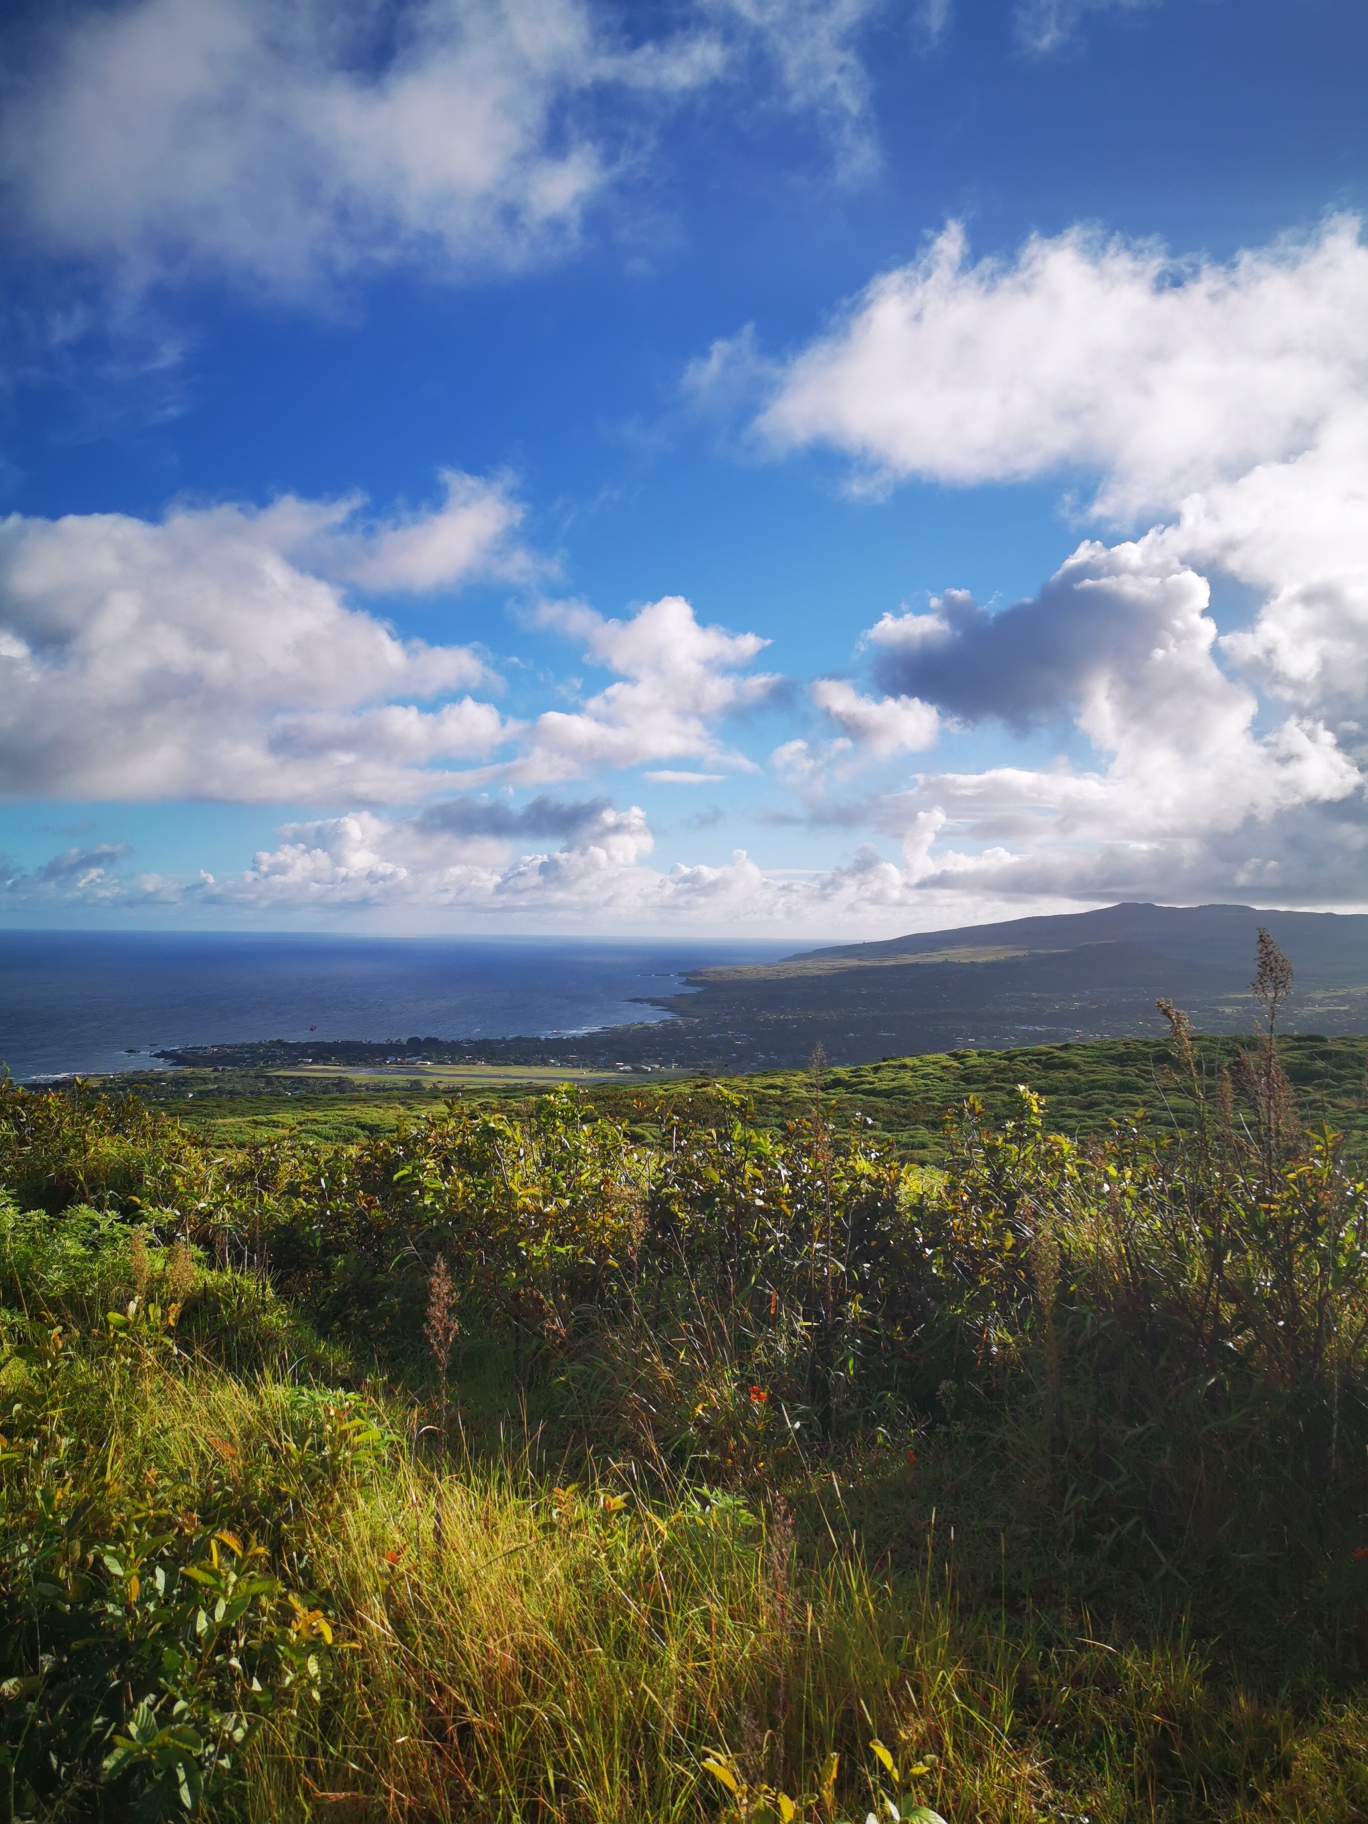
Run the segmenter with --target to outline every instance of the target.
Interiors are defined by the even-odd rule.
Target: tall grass
[[[556,1481],[527,1440],[494,1461],[465,1460],[443,1471],[413,1461],[390,1408],[367,1407],[381,1444],[361,1452],[333,1448],[312,1420],[330,1397],[267,1373],[249,1380],[159,1351],[146,1359],[71,1357],[60,1371],[62,1411],[76,1437],[63,1446],[64,1479],[175,1499],[190,1492],[254,1521],[277,1569],[307,1582],[334,1619],[321,1697],[269,1717],[214,1807],[222,1817],[625,1820],[710,1816],[725,1795],[701,1768],[708,1753],[723,1753],[751,1785],[789,1793],[805,1816],[825,1816],[821,1780],[833,1753],[842,1757],[832,1801],[837,1814],[862,1816],[882,1775],[868,1745],[877,1738],[926,1771],[910,1779],[918,1797],[951,1820],[1356,1818],[1368,1794],[1358,1753],[1368,1727],[1362,1707],[1262,1698],[1212,1678],[1191,1641],[1113,1639],[1090,1617],[1012,1616],[993,1603],[966,1608],[956,1596],[953,1549],[934,1540],[915,1575],[881,1578],[849,1537],[839,1491],[829,1492],[827,1551],[802,1553],[782,1506],[759,1512],[737,1498],[681,1489],[673,1502],[645,1501],[611,1480],[574,1487]],[[89,1791],[54,1795],[46,1816],[93,1816]],[[432,1528],[440,1475],[447,1541],[438,1555]],[[306,1439],[316,1460],[298,1463]]]

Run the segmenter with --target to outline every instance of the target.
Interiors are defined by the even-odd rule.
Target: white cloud
[[[781,369],[761,352],[753,322],[744,326],[734,337],[714,339],[706,354],[692,358],[686,365],[680,381],[680,393],[688,409],[697,416],[721,423],[752,411],[774,385]]]
[[[112,514],[43,520],[13,516],[0,523],[0,790],[9,795],[127,798],[197,797],[247,801],[403,801],[441,785],[431,763],[481,757],[516,730],[487,702],[435,701],[492,681],[482,660],[468,648],[400,639],[377,617],[347,603],[328,572],[391,587],[432,587],[520,561],[504,538],[517,516],[502,489],[451,476],[446,506],[397,526],[356,527],[356,502],[318,503],[288,498],[260,511],[236,505],[175,508],[158,524]]]
[[[773,749],[769,759],[776,778],[800,794],[809,814],[825,822],[859,823],[866,820],[849,807],[832,810],[823,804],[831,782],[846,783],[871,758],[884,761],[934,745],[941,726],[937,709],[913,696],[898,694],[876,699],[863,695],[847,680],[829,678],[816,680],[808,689],[812,700],[842,732],[816,744],[802,738],[791,738]]]
[[[927,44],[934,45],[940,42],[949,29],[954,11],[953,0],[919,0],[919,4],[914,9],[914,19]]]
[[[565,846],[556,852],[526,854],[512,860],[485,836],[447,829],[431,812],[395,822],[365,813],[282,828],[283,843],[277,850],[258,852],[248,872],[232,882],[212,883],[201,896],[229,904],[288,907],[416,904],[480,911],[513,911],[529,905],[539,917],[578,903],[594,905],[621,900],[635,889],[628,882],[638,858],[652,849],[653,840],[642,811],[634,806],[623,812],[601,804],[569,834]]]
[[[359,499],[321,504],[284,499],[262,516],[264,528],[293,558],[333,580],[349,582],[369,591],[422,593],[458,587],[478,575],[524,581],[540,568],[528,552],[514,544],[510,536],[523,519],[523,506],[512,497],[508,480],[491,481],[448,469],[440,473],[446,498],[439,510],[421,510],[397,519],[367,524],[361,519]]]
[[[820,797],[824,788],[827,768],[832,761],[850,753],[854,745],[847,738],[839,737],[832,741],[815,748],[804,738],[790,739],[774,749],[770,757],[776,777],[809,799]]]
[[[572,779],[601,767],[619,768],[680,758],[720,762],[730,769],[754,771],[753,763],[720,743],[710,724],[763,702],[772,694],[778,681],[772,674],[741,674],[768,642],[753,634],[732,634],[716,626],[700,626],[688,601],[673,595],[646,605],[627,621],[604,618],[585,606],[561,603],[542,606],[538,621],[581,642],[585,660],[618,673],[621,680],[588,699],[580,712],[547,711],[534,720],[521,756],[470,775],[472,784],[499,780],[523,786]]]
[[[861,695],[849,681],[822,678],[813,684],[810,693],[815,703],[834,721],[855,744],[881,759],[934,746],[941,720],[935,707],[909,695],[888,696],[877,700]]]
[[[542,605],[534,618],[578,641],[586,659],[619,675],[575,711],[547,711],[525,725],[468,692],[499,683],[472,649],[407,640],[342,594],[341,579],[390,590],[449,588],[477,575],[529,576],[539,566],[508,537],[519,516],[504,487],[449,474],[445,505],[398,521],[362,521],[358,501],[314,502],[287,497],[260,511],[238,505],[175,508],[158,524],[114,514],[0,521],[0,791],[8,795],[377,804],[414,800],[458,783],[530,785],[643,764],[688,759],[713,763],[707,770],[656,768],[661,783],[707,783],[754,764],[719,741],[716,723],[765,702],[777,680],[745,670],[766,642],[700,623],[683,598],[665,597],[624,620],[607,619],[576,603]]]
[[[1237,478],[1257,463],[1285,460],[1322,441],[1349,414],[1360,414],[1368,377],[1368,254],[1354,220],[1339,218],[1314,237],[1243,254],[1229,265],[1176,262],[1159,248],[1104,241],[1082,230],[1029,241],[1015,261],[968,264],[963,229],[949,226],[920,261],[876,279],[833,329],[784,367],[757,429],[779,451],[823,441],[851,454],[875,476],[916,477],[960,485],[1019,480],[1079,466],[1101,474],[1099,510],[1115,516],[1171,507],[1191,491]]]
[[[1047,476],[1095,479],[1094,515],[1156,525],[1112,549],[1087,542],[1034,599],[994,613],[950,589],[919,613],[886,614],[863,638],[881,689],[931,706],[963,726],[994,718],[1018,730],[1072,720],[1098,759],[930,776],[873,815],[895,835],[909,817],[944,816],[930,847],[918,840],[918,877],[930,889],[1175,895],[1248,886],[1359,901],[1368,896],[1361,835],[1368,675],[1368,258],[1356,220],[1338,218],[1302,240],[1287,239],[1220,265],[1074,232],[1028,243],[1015,260],[970,264],[957,227],[942,235],[919,263],[877,279],[830,331],[777,370],[744,345],[746,368],[771,388],[757,428],[777,451],[824,441],[855,458],[857,485],[876,489],[907,477],[966,486]],[[1260,599],[1250,622],[1218,636],[1207,577],[1237,578]],[[822,756],[791,742],[775,760],[809,797],[820,782]],[[821,805],[812,814],[830,822],[843,808]]]
[[[1270,895],[1306,903],[1362,903],[1368,827],[1361,772],[1368,719],[1368,255],[1350,224],[1214,267],[1073,235],[1032,243],[1014,264],[973,266],[946,240],[920,265],[873,288],[838,329],[780,371],[764,425],[780,447],[821,438],[847,449],[867,470],[968,484],[1055,472],[1096,478],[1098,513],[1131,514],[1147,504],[1158,523],[1111,547],[1087,540],[1033,599],[995,613],[948,589],[921,612],[886,615],[863,638],[877,691],[827,677],[812,691],[838,732],[828,742],[782,741],[772,763],[826,828],[862,822],[903,843],[902,865],[865,850],[845,867],[785,876],[740,853],[724,866],[653,867],[645,816],[596,798],[581,806],[452,800],[409,817],[380,817],[364,806],[408,802],[456,784],[527,786],[642,765],[656,783],[702,783],[752,765],[722,742],[722,725],[778,698],[778,679],[752,670],[766,642],[699,622],[688,601],[671,595],[619,620],[561,602],[536,613],[614,679],[576,704],[516,725],[470,693],[491,680],[473,651],[402,640],[344,590],[432,592],[480,575],[534,578],[508,484],[449,475],[442,505],[404,518],[367,521],[357,500],[177,509],[156,525],[114,515],[0,525],[0,788],[77,796],[208,796],[354,806],[351,815],[291,826],[241,877],[190,888],[150,876],[128,885],[119,853],[76,851],[10,883],[10,897],[74,894],[112,904],[189,895],[237,907],[404,908],[647,927],[658,917],[820,932],[868,920],[907,927],[988,915],[989,903]],[[930,746],[940,728],[990,721],[1041,733],[1070,721],[1070,760],[929,773],[893,796],[850,807],[823,798],[829,779]],[[1249,623],[1218,635],[1207,576],[1234,576],[1259,596]]]
[[[169,906],[204,917],[359,919],[382,928],[621,931],[732,930],[811,936],[934,928],[1126,898],[1178,901],[1243,898],[1274,904],[1363,904],[1368,822],[1360,806],[1294,804],[1279,812],[1275,790],[1249,811],[1250,794],[1213,830],[1199,807],[1186,824],[1160,823],[1149,837],[1121,778],[1060,772],[1051,787],[1029,769],[997,768],[980,775],[942,775],[873,806],[874,820],[903,844],[902,864],[863,846],[846,865],[801,871],[764,870],[742,849],[721,865],[652,866],[653,838],[642,810],[597,799],[574,803],[539,797],[518,809],[503,800],[456,798],[398,818],[364,811],[282,827],[277,847],[263,849],[240,874],[187,881],[124,873],[127,844],[66,851],[27,875],[0,863],[0,903],[15,909],[74,903],[130,912]],[[1285,748],[1271,756],[1271,767],[1306,763]],[[526,847],[539,836],[558,838],[559,847]],[[1022,839],[1034,820],[1045,829]]]
[[[928,613],[916,614],[905,610],[896,616],[885,610],[877,624],[862,635],[861,646],[870,645],[902,654],[939,647],[951,638],[954,630],[953,619],[957,611],[982,612],[967,591],[950,589],[941,597],[932,597]]]
[[[1241,867],[1304,836],[1334,806],[1340,823],[1361,816],[1363,776],[1322,719],[1292,714],[1260,734],[1258,696],[1216,662],[1217,634],[1205,579],[1147,540],[1112,547],[1085,542],[1038,598],[995,616],[966,613],[962,597],[955,618],[919,616],[916,642],[895,640],[896,620],[879,628],[892,676],[935,680],[938,696],[963,715],[1008,714],[1065,701],[1104,764],[1096,770],[996,766],[980,772],[923,776],[912,791],[884,803],[881,820],[890,832],[916,831],[923,879],[1022,883],[1020,891],[1106,892],[1124,853],[1129,881],[1144,878],[1149,895],[1172,899],[1175,878],[1230,882]],[[936,862],[923,839],[929,815],[946,846]],[[944,636],[928,646],[925,629],[939,622]]]
[[[1187,497],[1173,523],[1150,532],[1146,542],[1158,554],[1182,553],[1190,562],[1236,577],[1263,598],[1253,625],[1228,633],[1221,643],[1226,658],[1278,697],[1341,717],[1362,715],[1368,690],[1368,404],[1361,395],[1344,398],[1342,417],[1314,447],[1287,460],[1261,463],[1238,479]]]
[[[208,270],[229,273],[274,293],[302,296],[353,270],[415,261],[454,278],[483,269],[516,268],[573,246],[589,207],[639,161],[640,128],[677,97],[745,77],[756,44],[768,51],[778,100],[834,122],[847,165],[867,157],[866,78],[852,44],[872,0],[704,0],[677,13],[678,28],[627,42],[611,9],[577,0],[415,0],[381,9],[359,0],[131,0],[115,8],[86,4],[55,16],[43,52],[21,68],[17,40],[0,144],[0,166],[19,222],[47,248],[113,265],[131,285]]]
[[[11,874],[0,890],[11,905],[61,897],[128,909],[167,903],[223,914],[365,916],[471,930],[496,920],[500,929],[660,930],[661,925],[818,935],[881,926],[892,929],[962,917],[966,908],[958,889],[921,885],[930,867],[910,836],[904,868],[863,847],[847,866],[796,874],[762,870],[743,849],[721,865],[650,866],[653,838],[641,809],[618,810],[604,801],[568,806],[540,799],[520,813],[458,799],[454,817],[443,804],[397,820],[365,811],[281,828],[279,846],[259,852],[239,876],[177,884],[152,875],[125,881],[116,873],[121,850],[68,866],[61,882]],[[561,848],[514,855],[509,851],[537,824],[564,834]],[[972,911],[988,916],[1015,910],[1009,894],[975,900]],[[924,849],[934,839],[939,819],[924,818]]]
[[[782,95],[789,106],[815,111],[835,133],[842,175],[849,179],[861,177],[879,162],[868,119],[871,82],[855,43],[868,20],[888,10],[889,0],[704,0],[704,10],[720,21],[732,20],[746,27],[767,52],[778,73]],[[945,4],[947,0],[932,0],[932,5]]]
[[[1022,0],[1017,9],[1016,23],[1019,36],[1031,50],[1046,53],[1060,49],[1070,38],[1082,19],[1092,12],[1133,11],[1159,4],[1159,0]]]
[[[556,145],[552,116],[558,101],[593,83],[595,58],[589,15],[571,0],[546,0],[535,8],[458,0],[404,9],[391,58],[378,53],[376,16],[360,4],[329,10],[298,0],[139,0],[115,10],[90,9],[68,18],[46,65],[9,107],[3,160],[28,224],[54,247],[116,262],[136,281],[181,266],[206,265],[238,273],[277,291],[303,292],[322,275],[427,252],[454,265],[517,264],[575,231],[582,210],[605,177],[595,145],[571,133]]]

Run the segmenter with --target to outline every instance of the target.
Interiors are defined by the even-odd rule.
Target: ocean
[[[793,951],[793,943],[705,943],[471,938],[387,940],[318,935],[0,931],[0,1062],[18,1082],[64,1073],[157,1068],[156,1050],[171,1046],[259,1040],[451,1038],[572,1035],[607,1026],[670,1017],[636,1002],[638,997],[679,992],[683,973],[703,965],[765,961]]]

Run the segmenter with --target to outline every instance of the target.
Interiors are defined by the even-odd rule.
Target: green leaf
[[[141,1746],[154,1742],[159,1732],[154,1712],[146,1701],[142,1701],[135,1709],[128,1725],[130,1737]]]

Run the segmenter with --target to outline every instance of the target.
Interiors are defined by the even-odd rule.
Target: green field
[[[673,1105],[711,1095],[714,1084],[741,1098],[751,1120],[770,1130],[808,1113],[812,1090],[807,1071],[756,1072],[719,1078],[684,1074],[574,1073],[542,1067],[433,1067],[366,1076],[335,1066],[301,1071],[179,1071],[109,1081],[110,1090],[130,1087],[196,1129],[236,1142],[298,1132],[326,1141],[362,1140],[390,1131],[401,1118],[438,1109],[454,1093],[477,1105],[514,1105],[558,1082],[584,1084],[592,1105],[644,1131],[655,1129]],[[1044,1095],[1050,1123],[1071,1136],[1099,1135],[1142,1108],[1156,1119],[1190,1120],[1191,1100],[1173,1076],[1170,1048],[1159,1040],[1115,1039],[990,1051],[930,1054],[826,1071],[823,1087],[833,1121],[869,1123],[909,1160],[933,1163],[944,1147],[944,1118],[971,1095],[981,1099],[991,1118],[1002,1119],[1013,1105],[1017,1085],[1026,1081]],[[1328,1123],[1347,1134],[1368,1136],[1368,1104],[1364,1096],[1368,1038],[1286,1037],[1280,1052],[1309,1124]],[[1198,1057],[1212,1083],[1238,1050],[1251,1048],[1253,1038],[1199,1038]]]

